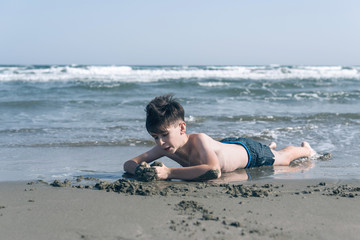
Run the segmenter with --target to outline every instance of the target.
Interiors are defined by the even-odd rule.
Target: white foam
[[[207,87],[214,87],[223,86],[227,86],[231,85],[229,83],[219,82],[200,82],[198,83],[200,86]]]
[[[305,98],[314,99],[320,99],[319,95],[316,93],[298,93],[294,95],[294,98],[298,100],[301,100]]]
[[[141,67],[119,66],[83,66],[69,65],[67,66],[52,66],[48,68],[31,68],[23,66],[15,67],[0,67],[0,81],[37,81],[41,82],[52,81],[70,81],[74,80],[78,81],[125,82],[153,82],[162,80],[181,79],[231,79],[235,80],[240,79],[248,79],[257,80],[266,79],[271,80],[294,79],[341,79],[343,78],[360,80],[360,67],[322,66],[279,66],[275,65],[271,66],[219,66],[197,67],[182,66],[168,67]],[[208,83],[198,83],[202,86],[220,86],[226,83],[214,82]]]

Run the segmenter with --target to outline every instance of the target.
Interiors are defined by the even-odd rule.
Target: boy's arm
[[[202,176],[207,173],[211,170],[215,170],[218,173],[216,177],[213,178],[219,178],[221,174],[219,169],[212,167],[206,164],[202,164],[200,165],[188,167],[184,167],[168,168],[166,166],[158,167],[154,167],[157,169],[158,177],[161,179],[176,179],[191,180],[196,179]]]
[[[161,150],[157,145],[150,150],[132,159],[125,162],[123,166],[124,170],[125,171],[132,174],[135,174],[135,170],[138,165],[143,162],[150,162],[155,160],[163,156],[164,156]]]

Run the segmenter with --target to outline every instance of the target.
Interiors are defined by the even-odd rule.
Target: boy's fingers
[[[168,169],[164,164],[163,166],[159,167],[161,166],[154,166],[154,167],[156,171],[156,173],[160,180],[161,179],[166,179],[168,175],[168,173],[167,169]]]

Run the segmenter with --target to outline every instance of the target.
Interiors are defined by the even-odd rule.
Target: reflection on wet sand
[[[298,172],[303,172],[308,170],[314,167],[314,162],[310,159],[297,159],[292,162],[289,166],[266,166],[254,168],[244,169],[239,169],[235,171],[226,173],[222,173],[221,179],[211,180],[211,182],[218,183],[228,183],[245,181],[252,180],[258,180],[266,178],[276,178],[276,175],[283,174],[293,173]]]

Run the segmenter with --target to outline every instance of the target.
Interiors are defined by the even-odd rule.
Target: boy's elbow
[[[218,165],[214,166],[207,172],[211,172],[213,177],[215,177],[212,179],[217,179],[221,177],[221,170],[220,166],[216,166]]]
[[[218,173],[217,178],[220,178],[221,176],[221,169],[218,169]]]
[[[214,177],[214,179],[217,179],[221,177],[221,171],[220,167],[219,167],[212,169]]]
[[[211,168],[202,175],[195,179],[196,180],[204,181],[209,180],[217,179],[221,177],[221,172],[220,168]]]
[[[132,174],[135,174],[135,170],[138,165],[136,162],[132,160],[130,160],[126,161],[123,165],[123,167],[124,171]]]
[[[129,169],[128,164],[129,166],[129,161],[126,161],[123,165],[123,170],[126,172],[128,172]]]

